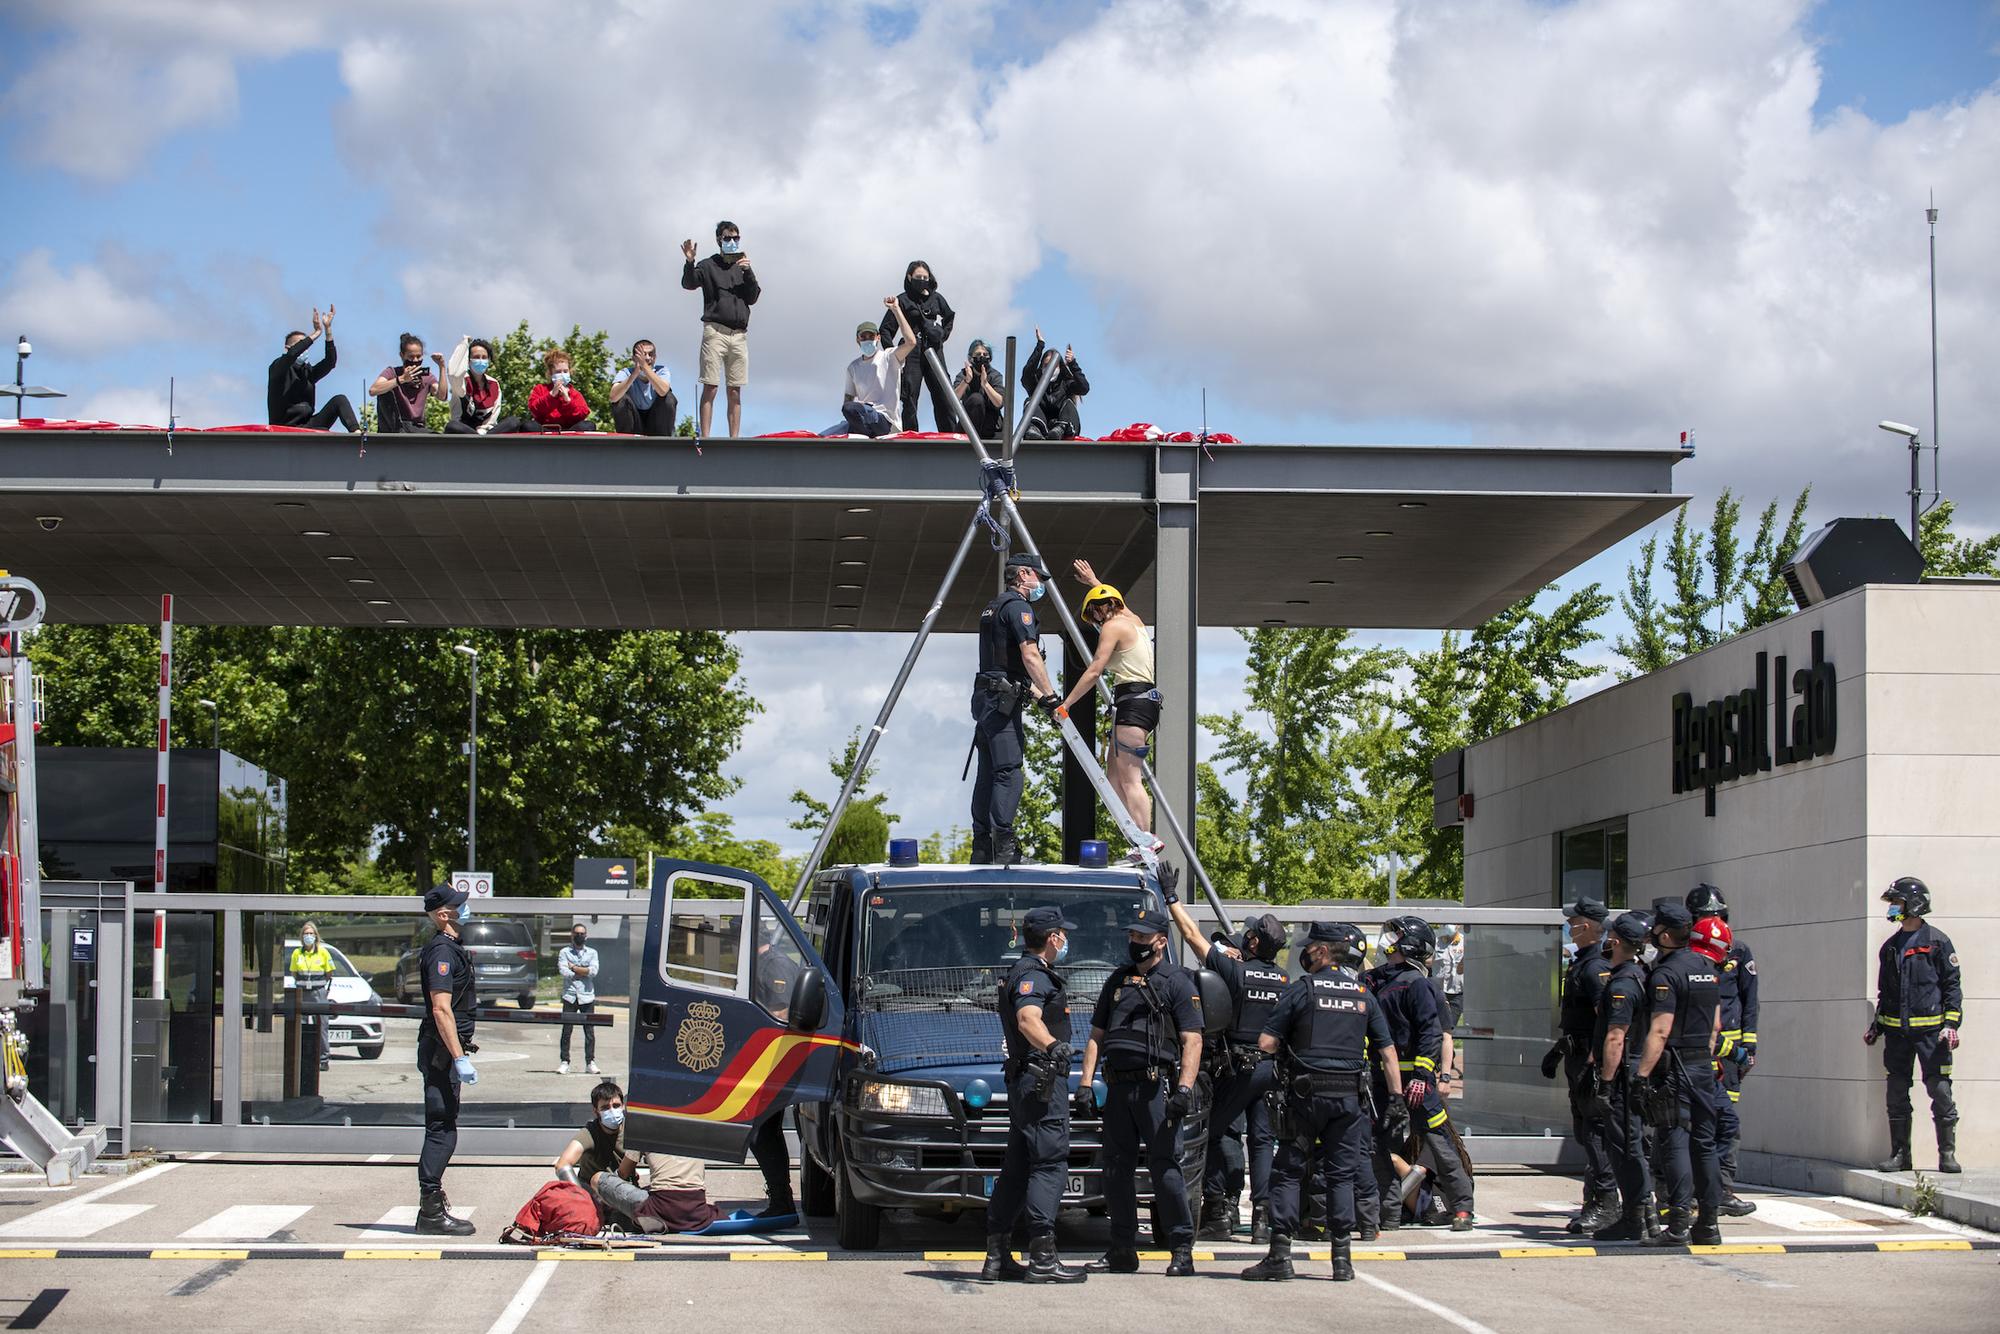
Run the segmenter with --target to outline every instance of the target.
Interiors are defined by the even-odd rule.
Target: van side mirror
[[[807,968],[799,975],[788,1013],[788,1027],[800,1031],[817,1031],[825,1019],[827,999],[825,975],[817,968]]]
[[[1197,969],[1197,984],[1203,1017],[1204,1033],[1211,1036],[1226,1032],[1234,1023],[1234,1002],[1227,985],[1220,975],[1209,969]]]

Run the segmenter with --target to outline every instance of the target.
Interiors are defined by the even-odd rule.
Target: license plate
[[[476,971],[481,974],[491,975],[507,972],[508,968],[503,964],[482,964],[477,966]]]
[[[358,1036],[356,1030],[341,1028],[335,1028],[330,1031],[331,1040],[344,1041],[356,1040]]]

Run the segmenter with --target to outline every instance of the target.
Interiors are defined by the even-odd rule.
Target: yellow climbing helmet
[[[1081,608],[1086,614],[1095,602],[1112,601],[1122,607],[1125,601],[1119,590],[1109,584],[1097,584],[1092,587],[1083,598]]]

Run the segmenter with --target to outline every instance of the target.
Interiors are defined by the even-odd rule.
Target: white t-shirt
[[[900,418],[900,383],[902,364],[896,354],[896,349],[883,348],[873,358],[858,356],[847,366],[845,395],[857,401],[870,404],[883,412],[897,431],[903,430]]]

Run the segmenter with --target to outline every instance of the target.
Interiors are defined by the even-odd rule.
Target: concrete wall
[[[1711,880],[1730,898],[1733,925],[1756,953],[1762,985],[1759,1061],[1740,1106],[1746,1149],[1860,1163],[1881,1155],[1887,1141],[1879,1052],[1858,1041],[1872,1004],[1874,950],[1890,931],[1875,895],[1898,874],[1919,874],[1934,888],[1939,926],[1951,934],[1967,967],[1967,1045],[1955,1063],[1962,1120],[1960,1154],[1971,1163],[2000,1164],[2000,1049],[1979,1042],[2000,1016],[1987,959],[2000,944],[2000,896],[1993,891],[2000,837],[2000,585],[1942,584],[1860,589],[1642,678],[1620,684],[1468,750],[1466,777],[1476,816],[1465,825],[1468,906],[1545,906],[1556,902],[1556,835],[1563,830],[1623,816],[1628,824],[1629,902],[1637,906]],[[1671,792],[1671,699],[1684,690],[1701,703],[1751,684],[1758,651],[1804,664],[1817,629],[1838,682],[1838,739],[1834,753],[1722,785],[1708,817],[1702,792]]]

